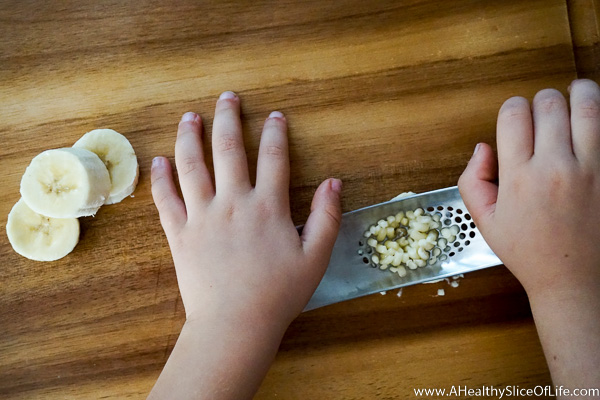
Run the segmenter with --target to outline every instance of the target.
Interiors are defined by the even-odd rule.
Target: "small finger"
[[[522,97],[512,97],[504,102],[499,111],[497,123],[497,142],[498,156],[501,173],[512,168],[516,165],[526,162],[532,157],[534,147],[533,124],[530,106],[528,100]]]
[[[498,186],[495,181],[498,177],[498,170],[497,163],[490,145],[483,143],[477,145],[474,153],[465,170],[459,179],[458,187],[466,206],[478,227],[484,235],[493,230],[493,217],[495,210],[498,193]]]
[[[265,122],[261,138],[257,166],[257,171],[256,188],[258,192],[273,196],[278,198],[284,207],[289,208],[289,184],[290,174],[287,132],[287,124],[284,115],[280,112],[274,110],[269,116]]]
[[[600,162],[600,87],[593,81],[585,79],[573,81],[570,87],[571,125],[573,145],[573,149],[577,158],[581,163],[585,163],[597,166]]]
[[[329,179],[321,183],[314,194],[311,206],[311,212],[304,227],[302,234],[302,240],[305,253],[310,254],[317,259],[329,259],[338,233],[341,222],[341,190],[342,184],[340,180],[334,179]]]
[[[151,174],[152,196],[155,204],[159,213],[161,224],[168,237],[179,229],[186,223],[187,217],[185,205],[178,195],[173,179],[171,166],[168,160],[163,157],[155,157],[152,163]]]
[[[175,160],[182,192],[185,202],[187,206],[188,212],[199,202],[204,202],[210,200],[214,195],[214,191],[210,174],[205,163],[202,142],[202,124],[200,116],[191,112],[184,114],[179,124],[175,148]]]
[[[532,102],[534,131],[534,154],[538,154],[542,157],[563,158],[574,158],[573,153],[571,135],[569,114],[566,101],[563,95],[558,91],[554,89],[544,89],[536,94]]]
[[[213,159],[215,174],[215,183],[217,195],[221,193],[243,193],[252,190],[249,178],[247,160],[243,140],[240,116],[240,105],[238,96],[228,91],[222,94],[217,102],[213,124],[212,146],[213,150]]]

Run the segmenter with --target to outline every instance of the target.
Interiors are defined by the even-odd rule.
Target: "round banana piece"
[[[97,155],[90,151],[80,148],[61,148],[42,152],[33,159],[22,177],[20,191],[23,199],[32,210],[39,214],[54,218],[74,218],[85,216],[94,215],[105,202],[110,192],[110,177],[104,164]]]
[[[39,261],[52,261],[60,259],[70,253],[78,243],[80,231],[79,221],[75,218],[61,219],[46,217],[35,212],[28,207],[24,200],[20,199],[13,207],[8,216],[6,228],[8,238],[11,245],[17,253],[29,259]]]
[[[139,168],[135,152],[132,146],[125,136],[111,129],[96,129],[87,133],[76,142],[73,147],[86,149],[95,153],[104,163],[109,172],[111,183],[111,188],[109,196],[104,204],[111,204],[118,203],[126,197],[132,194],[138,182],[139,174]]]

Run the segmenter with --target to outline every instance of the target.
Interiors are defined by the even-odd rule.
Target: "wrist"
[[[510,262],[516,260],[508,260],[505,264],[519,281],[525,290],[532,304],[542,304],[548,299],[557,299],[561,301],[576,301],[583,296],[600,294],[600,264],[591,263],[580,260],[549,260],[548,261],[536,260],[525,262]]]
[[[267,372],[275,356],[284,331],[278,324],[259,324],[252,320],[240,318],[233,319],[226,315],[218,315],[214,313],[204,313],[189,316],[182,329],[176,344],[149,398],[175,398],[179,399],[198,398],[216,400],[251,399]]]
[[[187,331],[203,334],[210,332],[221,335],[226,336],[233,332],[238,336],[258,337],[281,338],[287,329],[289,323],[280,321],[282,319],[267,316],[262,313],[254,313],[249,310],[239,310],[239,312],[225,307],[211,306],[195,310],[187,315],[183,328]]]
[[[277,347],[287,328],[288,327],[278,323],[259,320],[251,317],[234,317],[222,315],[204,315],[200,316],[196,314],[188,316],[181,330],[192,335],[212,336],[221,340],[233,340],[239,342],[242,337],[248,340],[254,340],[258,339],[262,341],[267,340],[275,341]]]
[[[600,295],[597,289],[592,290],[592,285],[563,285],[552,290],[539,290],[528,294],[535,323],[551,374],[555,385],[562,385],[570,389],[592,387],[599,381],[600,361],[598,349],[600,349]]]
[[[577,304],[584,307],[591,302],[595,303],[600,296],[600,276],[591,274],[587,277],[582,277],[565,276],[570,272],[566,272],[560,278],[552,279],[543,279],[533,282],[523,283],[532,307],[539,307],[549,303]]]

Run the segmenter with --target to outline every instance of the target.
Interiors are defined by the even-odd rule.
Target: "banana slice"
[[[13,207],[8,216],[6,228],[9,241],[15,251],[19,254],[29,259],[39,261],[52,261],[60,259],[70,253],[78,242],[80,229],[79,222],[76,218],[61,219],[46,217],[35,212],[28,207],[24,200],[20,199]]]
[[[94,215],[107,199],[110,192],[110,179],[107,169],[98,156],[92,152],[81,148],[63,148],[44,151],[33,159],[22,177],[20,191],[23,199],[32,210],[39,214],[54,218],[76,218],[82,216]]]
[[[96,129],[87,133],[76,142],[73,147],[86,149],[95,153],[104,163],[109,172],[111,183],[111,188],[109,196],[104,204],[111,204],[118,203],[126,197],[132,194],[138,182],[139,174],[139,168],[136,156],[132,146],[125,136],[111,129]]]

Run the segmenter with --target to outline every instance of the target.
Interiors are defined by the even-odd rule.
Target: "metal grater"
[[[340,230],[332,254],[329,265],[321,282],[304,310],[306,311],[339,302],[375,293],[453,276],[501,264],[502,262],[487,245],[468,212],[456,186],[414,195],[352,211],[343,215]],[[377,268],[371,263],[369,247],[363,234],[368,228],[379,220],[402,211],[410,211],[421,207],[430,214],[440,213],[442,226],[457,225],[460,229],[456,240],[443,250],[444,257],[431,265],[408,271],[404,278],[395,273]]]

